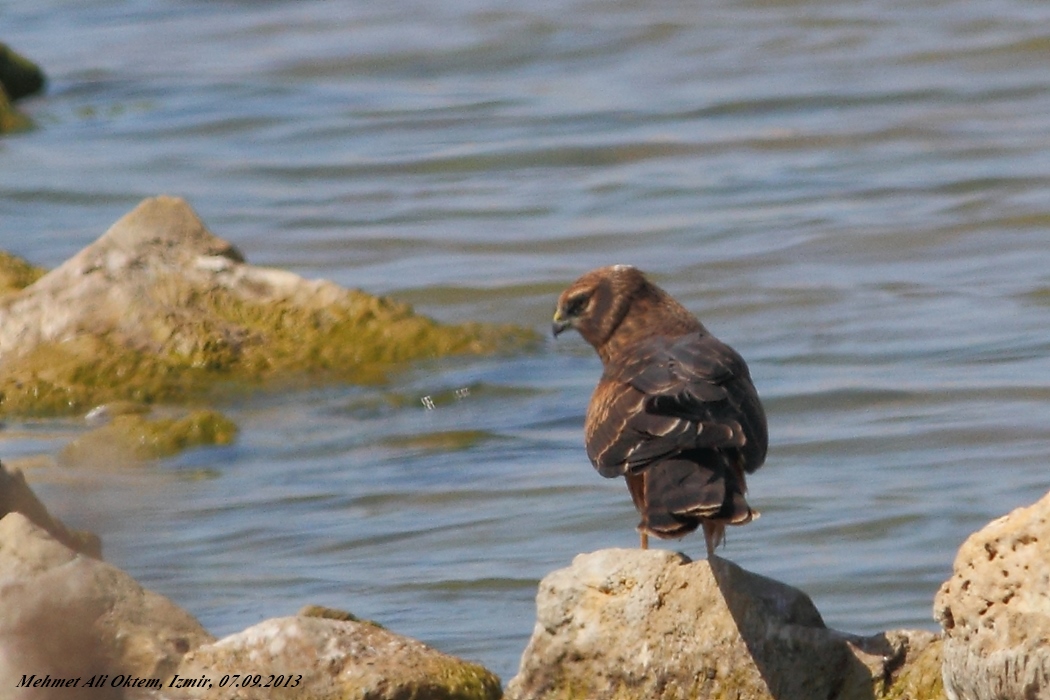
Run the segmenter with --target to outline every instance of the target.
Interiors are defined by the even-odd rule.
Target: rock
[[[45,84],[45,77],[43,71],[33,62],[17,53],[4,43],[0,43],[0,86],[11,100],[16,100],[40,92]]]
[[[43,689],[17,688],[22,677],[87,680],[100,674],[146,679],[164,679],[172,673],[186,652],[213,639],[194,618],[162,596],[142,588],[129,575],[105,563],[76,554],[19,513],[11,513],[0,519],[0,676],[4,684],[4,699],[74,698],[80,692],[64,688]],[[109,686],[91,689],[92,698],[137,698],[146,696]]]
[[[6,252],[0,250],[0,296],[23,289],[31,284],[44,275],[46,271],[32,265],[23,259]]]
[[[22,472],[0,464],[0,518],[10,513],[20,513],[37,526],[44,529],[57,541],[75,551],[96,558],[101,558],[101,540],[93,533],[71,529],[50,515],[46,508],[29,487]]]
[[[498,700],[501,695],[499,679],[483,668],[436,651],[418,641],[397,635],[373,624],[327,616],[300,616],[270,619],[217,642],[201,646],[186,656],[176,673],[191,682],[202,677],[210,681],[209,687],[186,689],[187,697],[211,700],[242,698],[254,700],[289,698],[308,700]],[[219,687],[224,677],[230,677],[240,673],[241,680]],[[239,687],[247,676],[247,687]]]
[[[142,588],[127,573],[94,559],[77,554],[18,512],[0,518],[0,698],[7,700],[53,700],[85,696],[105,700],[173,700],[242,698],[256,700],[271,698],[362,700],[499,700],[501,693],[499,678],[484,668],[434,650],[420,642],[393,633],[341,610],[307,605],[298,616],[268,620],[217,642],[192,616],[162,596]],[[89,680],[106,676],[107,683],[84,690]],[[112,686],[120,678],[139,684],[129,688]],[[55,679],[77,683],[70,687],[50,687]]]
[[[15,108],[4,89],[0,84],[0,134],[26,130],[32,126],[31,120]]]
[[[31,120],[16,109],[11,103],[20,98],[41,91],[45,82],[44,75],[38,66],[9,48],[6,44],[0,43],[0,134],[29,128],[32,124]]]
[[[312,617],[344,621],[361,622],[375,626],[382,627],[379,623],[369,620],[364,620],[349,612],[324,606],[310,604],[302,607],[297,613],[297,617]]]
[[[149,418],[138,411],[117,414],[107,423],[76,438],[62,450],[60,458],[64,463],[98,465],[129,463],[170,456],[189,448],[206,445],[226,445],[232,443],[238,432],[237,426],[227,417],[214,410],[197,410],[179,418]],[[138,404],[119,405],[116,410],[139,408]]]
[[[951,578],[943,584],[935,598],[934,614],[945,632],[943,673],[946,692],[950,699],[1036,700],[1050,698],[1050,534],[1050,497],[1049,493],[1032,506],[1018,509],[994,521],[967,539],[957,553]]]
[[[903,687],[918,684],[915,662],[922,658],[924,670],[930,667],[929,651],[937,641],[934,636],[890,634],[864,639],[828,630],[810,599],[797,589],[746,571],[725,559],[691,562],[683,555],[660,550],[605,550],[576,557],[571,567],[548,575],[541,583],[537,599],[537,624],[518,671],[507,687],[507,700],[633,699],[724,698],[776,699],[797,698],[855,699],[882,697],[939,698],[937,687],[922,687],[913,695],[898,694]]]
[[[874,697],[880,700],[946,700],[941,675],[943,638],[933,632],[913,630],[895,630],[863,638],[850,638],[848,642],[852,652],[867,668],[871,679],[874,695],[868,695],[865,684],[861,683],[853,697],[862,698]]]
[[[27,415],[81,414],[97,404],[120,400],[179,403],[214,394],[216,386],[256,385],[301,377],[309,381],[377,382],[408,362],[451,354],[488,353],[526,346],[537,339],[535,332],[517,327],[477,324],[443,325],[415,313],[406,305],[320,280],[310,281],[288,272],[249,265],[231,244],[212,235],[184,200],[171,197],[147,198],[98,240],[21,291],[0,298],[0,413]]]

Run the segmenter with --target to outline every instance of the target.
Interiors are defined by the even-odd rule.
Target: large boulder
[[[374,624],[343,615],[312,614],[268,620],[214,643],[202,646],[186,656],[169,686],[183,687],[188,697],[204,700],[261,700],[287,698],[306,700],[499,700],[501,693],[499,678],[482,667],[439,652],[418,641],[394,634]]]
[[[105,700],[206,700],[288,698],[308,700],[499,700],[501,693],[499,678],[484,668],[437,651],[413,639],[403,637],[347,613],[311,606],[294,617],[271,619],[217,642],[192,616],[161,595],[142,588],[128,574],[98,560],[77,554],[18,512],[0,518],[0,697],[4,700],[54,700],[85,696]]]
[[[478,324],[443,325],[415,313],[407,305],[321,280],[307,280],[288,272],[249,265],[231,244],[211,234],[185,201],[171,196],[147,199],[111,227],[100,239],[22,290],[0,297],[0,414],[47,415],[83,413],[96,405],[119,400],[178,403],[210,393],[217,385],[256,384],[274,380],[285,384],[295,377],[354,382],[379,382],[403,363],[451,354],[488,353],[534,342],[536,333],[519,327]]]
[[[967,539],[956,556],[951,578],[942,585],[935,599],[934,614],[945,631],[943,673],[946,695],[954,700],[1036,700],[1050,698],[1050,497],[1049,493],[1032,506],[1018,509],[994,521]]]
[[[661,550],[605,550],[575,557],[572,566],[544,577],[537,598],[537,623],[517,676],[507,685],[508,700],[607,700],[738,697],[759,700],[794,698],[867,699],[878,697],[937,698],[939,693],[937,641],[933,634],[889,633],[870,638],[853,637],[827,629],[810,599],[798,589],[746,571],[723,558],[692,562],[683,555]],[[913,695],[900,695],[904,683],[915,691]]]
[[[163,679],[172,674],[186,652],[215,639],[190,615],[159,594],[144,589],[126,573],[93,558],[78,555],[20,513],[10,513],[0,520],[0,677],[3,681],[3,699],[47,700],[85,695],[106,699],[146,697],[134,689],[114,688],[111,681],[119,676],[137,679]],[[79,679],[72,687],[49,687],[35,682]],[[106,674],[111,683],[85,691],[83,685]]]

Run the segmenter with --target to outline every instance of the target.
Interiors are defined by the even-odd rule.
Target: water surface
[[[92,241],[143,197],[164,193],[185,196],[215,233],[237,244],[250,261],[401,298],[443,321],[513,322],[546,330],[557,293],[581,272],[599,264],[632,263],[645,269],[747,358],[769,414],[771,445],[767,466],[749,481],[760,521],[729,533],[727,558],[808,591],[831,626],[862,634],[902,626],[932,628],[931,603],[963,538],[990,519],[1035,500],[1048,489],[1050,366],[1050,6],[1019,0],[696,2],[676,1],[429,2],[12,0],[0,9],[1,38],[42,64],[52,80],[47,94],[23,103],[40,128],[0,140],[0,248],[53,267]],[[50,457],[85,426],[79,421],[9,422],[0,433],[0,459],[22,465],[55,515],[102,535],[108,559],[189,610],[218,636],[314,602],[344,608],[512,677],[532,627],[537,581],[581,552],[636,544],[635,515],[622,483],[600,479],[585,460],[581,433],[585,406],[600,369],[591,349],[574,336],[524,356],[456,360],[409,367],[386,387],[328,387],[249,397],[226,409],[244,428],[234,447],[198,450],[156,464],[83,471],[57,465]],[[700,537],[664,545],[702,556]]]

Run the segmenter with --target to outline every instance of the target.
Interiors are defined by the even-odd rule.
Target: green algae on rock
[[[0,296],[23,289],[35,282],[46,273],[45,269],[34,266],[23,259],[4,251],[0,251]]]
[[[892,677],[883,680],[876,696],[880,700],[946,700],[947,696],[943,680],[943,638],[930,634],[925,645],[915,644],[916,650],[907,650],[907,663],[898,664],[900,668]]]
[[[852,654],[859,663],[850,683],[844,684],[838,696],[844,700],[855,698],[859,700],[946,700],[942,677],[942,662],[943,636],[924,630],[893,630],[866,637],[849,636],[847,641]]]
[[[32,126],[32,121],[13,106],[2,85],[0,85],[0,134],[26,130]]]
[[[209,232],[185,200],[163,196],[145,200],[94,243],[19,292],[0,297],[0,414],[44,416],[81,413],[95,405],[115,400],[180,403],[215,393],[215,387],[285,385],[298,380],[376,384],[407,363],[452,355],[492,353],[526,348],[539,338],[533,331],[514,326],[473,323],[445,325],[417,314],[408,305],[322,280],[307,280],[289,272],[249,265],[232,245]]]
[[[32,126],[32,121],[13,106],[12,102],[22,97],[38,92],[43,88],[45,81],[44,74],[37,65],[9,48],[6,44],[0,43],[0,133],[4,133],[24,130]]]
[[[497,700],[502,696],[498,676],[480,666],[437,651],[420,642],[364,622],[300,615],[266,620],[243,631],[197,648],[184,657],[178,671],[179,677],[190,678],[207,677],[218,678],[226,674],[260,674],[264,680],[271,674],[295,673],[295,687],[249,688],[247,692],[234,687],[210,687],[192,692],[191,697],[203,700],[224,700],[236,698],[298,699],[391,700],[419,699],[444,700]]]
[[[493,433],[481,430],[455,430],[449,431],[434,432],[411,435],[400,435],[392,436],[381,441],[382,444],[403,448],[418,449],[430,452],[445,452],[458,451],[470,448],[495,437]]]
[[[374,621],[360,618],[352,613],[344,610],[313,604],[306,604],[295,614],[299,617],[311,617],[336,620],[346,622],[356,622],[373,625],[382,629],[386,629],[382,625]]]
[[[38,65],[16,52],[4,43],[0,43],[0,85],[12,101],[40,92],[44,87],[46,80],[43,72]]]
[[[69,463],[142,461],[170,456],[192,447],[231,444],[238,433],[236,425],[221,413],[210,410],[198,410],[180,418],[163,418],[151,419],[139,413],[127,413],[115,416],[108,424],[85,433],[68,444],[61,453],[61,460]]]

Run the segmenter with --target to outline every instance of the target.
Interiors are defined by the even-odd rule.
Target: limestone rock
[[[934,615],[945,631],[943,674],[947,696],[953,699],[1036,700],[1050,698],[1050,497],[1049,493],[1036,503],[999,518],[968,538],[957,553],[951,578],[942,585],[935,599]]]
[[[178,677],[192,682],[203,677],[210,681],[207,687],[190,687],[184,690],[188,697],[211,700],[296,698],[306,700],[499,700],[501,693],[499,679],[483,668],[436,651],[415,640],[399,636],[371,623],[337,618],[326,616],[300,616],[270,619],[214,643],[202,646],[186,656],[178,670]],[[223,678],[241,674],[241,679],[219,687]]]
[[[747,698],[754,700],[796,698],[854,699],[910,696],[892,694],[902,687],[897,680],[908,678],[913,661],[935,641],[932,635],[911,640],[890,634],[864,639],[828,630],[806,594],[784,584],[751,573],[724,559],[691,562],[683,555],[660,550],[605,550],[576,557],[571,567],[544,577],[537,598],[537,624],[518,673],[507,686],[507,700],[588,700]],[[922,686],[912,698],[935,698],[939,689]]]
[[[249,265],[231,244],[211,234],[185,201],[171,196],[147,199],[111,227],[101,238],[21,291],[0,297],[0,414],[45,415],[81,413],[98,404],[120,400],[179,403],[210,394],[217,385],[287,381],[295,377],[355,382],[382,381],[390,371],[406,362],[451,354],[486,353],[523,346],[535,340],[534,332],[515,327],[478,324],[443,325],[415,313],[406,305],[320,280],[307,280],[288,272]]]
[[[33,523],[45,530],[60,543],[74,550],[96,558],[101,558],[101,540],[93,533],[70,529],[51,515],[29,487],[21,471],[0,464],[0,518],[10,513],[21,513]]]
[[[76,554],[19,513],[11,513],[0,519],[0,677],[4,684],[4,698],[35,700],[74,697],[79,692],[64,688],[44,689],[16,688],[22,676],[80,679],[82,684],[97,674],[124,675],[139,678],[162,678],[171,673],[186,652],[213,639],[194,618],[162,596],[142,588],[129,575],[105,563]],[[141,696],[109,687],[88,690],[93,698],[132,698]]]

